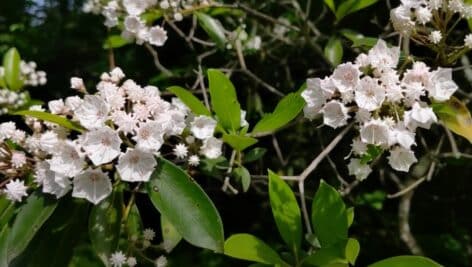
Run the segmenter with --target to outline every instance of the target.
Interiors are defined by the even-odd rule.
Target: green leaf
[[[301,96],[297,93],[290,93],[281,100],[278,104],[273,112],[264,116],[256,125],[253,130],[251,134],[262,133],[271,133],[284,126],[295,118],[303,109],[305,102]]]
[[[345,17],[346,16],[353,13],[368,7],[379,1],[377,0],[346,0],[348,1],[343,1],[339,6],[336,11],[336,16],[338,21]]]
[[[332,66],[336,66],[340,64],[342,60],[343,56],[343,48],[342,43],[340,39],[335,37],[332,37],[328,42],[325,47],[324,50],[324,54],[326,58],[331,64]]]
[[[349,207],[351,208],[347,208],[346,210],[348,221],[348,226],[349,228],[352,224],[354,220],[355,215],[354,211],[354,207]]]
[[[191,111],[197,115],[203,115],[212,117],[210,112],[200,100],[196,97],[189,91],[181,87],[177,86],[172,86],[166,89],[171,92],[177,96]]]
[[[360,251],[360,246],[359,242],[355,239],[353,238],[349,238],[347,244],[346,243],[345,253],[347,261],[353,265],[355,265],[355,263]]]
[[[9,226],[4,226],[6,227],[3,227],[0,233],[0,267],[8,267],[8,240]]]
[[[266,148],[258,147],[252,149],[244,155],[243,161],[244,163],[248,163],[256,161],[260,159],[266,154],[267,150]]]
[[[245,167],[241,166],[234,169],[233,172],[236,178],[240,180],[242,185],[243,191],[243,192],[247,192],[250,186],[251,182],[251,176],[249,172]]]
[[[312,211],[312,215],[311,213],[313,227],[318,238],[322,246],[329,246],[339,242],[348,238],[348,217],[345,205],[339,193],[332,187],[322,180],[313,200]]]
[[[90,246],[79,246],[74,249],[74,253],[70,263],[69,263],[68,267],[104,267],[103,263],[101,261],[95,254],[93,250]]]
[[[178,244],[181,241],[182,237],[175,228],[165,216],[161,215],[161,226],[163,238],[163,246],[167,253],[171,252]]]
[[[57,201],[45,195],[38,192],[35,192],[27,198],[24,204],[20,208],[9,233],[8,238],[8,247],[7,251],[8,257],[8,261],[10,261],[23,252],[35,235],[57,207]]]
[[[375,263],[368,266],[369,267],[405,267],[409,266],[420,267],[441,267],[443,266],[439,264],[430,259],[424,257],[418,256],[398,256],[390,258],[389,258]]]
[[[21,61],[21,58],[16,48],[10,48],[6,53],[3,58],[4,76],[5,81],[9,89],[13,91],[19,91],[23,86],[23,81],[21,75],[21,69],[20,65]]]
[[[305,262],[311,265],[318,266],[328,266],[339,263],[343,264],[348,262],[345,258],[345,242],[340,242],[342,243],[335,244],[331,246],[323,247],[315,252],[315,253],[309,256],[305,260]]]
[[[134,204],[133,204],[128,215],[126,222],[126,224],[128,236],[133,236],[138,237],[142,234],[143,230],[143,227],[140,213],[138,207]]]
[[[240,128],[241,112],[239,103],[237,97],[235,88],[231,81],[221,71],[214,69],[209,69],[208,72],[209,85],[209,89],[211,97],[211,102],[213,110],[216,114],[218,118],[218,122],[220,122],[224,129],[229,130],[233,132]]]
[[[121,231],[121,225],[123,213],[123,193],[122,188],[119,187],[114,189],[114,192],[107,198],[92,208],[89,220],[89,237],[96,253],[106,266],[110,255],[117,250]]]
[[[247,148],[257,143],[258,141],[257,139],[247,136],[243,136],[232,134],[224,134],[223,137],[223,141],[228,144],[234,149],[238,151],[242,151]]]
[[[225,34],[225,30],[220,21],[206,14],[199,12],[195,12],[197,18],[200,25],[208,35],[217,45],[220,49],[224,49],[226,45],[227,41],[228,42]]]
[[[124,38],[120,35],[110,35],[112,36],[108,36],[108,38],[104,41],[103,45],[103,49],[118,48],[122,47],[128,44],[130,44],[130,41]]]
[[[213,250],[219,253],[223,251],[224,238],[222,221],[218,212],[213,203],[198,184],[180,168],[169,161],[159,158],[158,161],[158,166],[154,172],[148,186],[148,193],[154,206],[170,221],[184,239],[196,246]]]
[[[236,234],[231,236],[225,241],[224,246],[224,254],[231,257],[266,264],[271,264],[275,265],[290,266],[283,261],[277,253],[272,248],[262,241],[256,237],[252,235],[248,234]]]
[[[470,142],[472,143],[472,118],[469,110],[465,104],[454,96],[452,96],[448,101],[437,103],[433,103],[432,107],[436,114],[446,127],[455,133],[464,137]]]
[[[378,38],[371,37],[367,37],[357,32],[355,32],[349,29],[344,29],[340,31],[342,35],[348,39],[353,42],[352,47],[357,48],[363,48],[367,50],[373,47],[377,44],[378,40]]]
[[[272,212],[278,229],[283,239],[291,250],[295,253],[299,253],[302,239],[302,231],[301,212],[294,194],[292,190],[285,181],[284,181],[276,174],[269,170],[269,195]]]
[[[64,117],[46,112],[29,110],[21,110],[23,111],[18,111],[11,114],[13,115],[30,116],[41,120],[54,123],[65,128],[79,132],[83,132],[84,128],[77,123],[71,121]]]
[[[324,0],[324,2],[330,9],[333,13],[336,13],[336,9],[334,0]]]

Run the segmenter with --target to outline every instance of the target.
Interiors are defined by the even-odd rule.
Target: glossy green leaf
[[[71,121],[64,117],[46,112],[29,110],[21,110],[23,111],[18,111],[13,113],[12,115],[17,115],[33,117],[38,119],[41,120],[57,124],[65,128],[79,132],[83,132],[84,128],[77,123]]]
[[[336,14],[337,20],[340,20],[346,16],[353,13],[368,7],[379,1],[377,0],[347,0],[342,2],[339,6],[336,11]]]
[[[104,41],[103,45],[103,49],[118,48],[122,47],[128,44],[130,44],[130,41],[124,38],[120,35],[111,35]]]
[[[90,246],[79,246],[74,249],[74,253],[72,258],[68,266],[69,267],[105,267],[103,263],[101,261],[95,254],[93,250]]]
[[[10,48],[6,53],[3,58],[4,75],[4,79],[7,85],[10,90],[16,91],[20,90],[23,86],[23,80],[21,76],[21,69],[20,65],[21,61],[21,58],[16,48]]]
[[[301,96],[297,93],[290,93],[281,100],[278,104],[273,112],[264,116],[256,125],[253,130],[251,134],[264,133],[271,133],[284,126],[297,117],[298,115],[303,109],[305,102]]]
[[[182,237],[172,224],[171,224],[169,220],[167,220],[165,216],[161,215],[161,226],[163,238],[163,246],[166,251],[168,253],[172,251],[178,244],[181,241]]]
[[[148,186],[148,193],[154,206],[168,219],[181,235],[186,240],[193,245],[213,250],[217,252],[222,252],[224,242],[223,225],[219,213],[211,200],[199,185],[180,168],[167,160],[159,158],[157,167],[153,174]]]
[[[96,253],[99,257],[106,265],[111,254],[117,250],[119,239],[121,232],[121,227],[123,212],[123,192],[121,188],[115,188],[113,193],[106,199],[102,201],[97,205],[93,206],[89,219],[89,237]]]
[[[224,75],[221,71],[214,69],[209,69],[208,72],[209,85],[209,89],[211,97],[211,103],[213,111],[215,112],[218,118],[218,122],[222,125],[224,129],[229,130],[233,132],[240,128],[241,115],[240,105],[238,101],[236,91],[232,83],[229,78]]]
[[[11,202],[13,201],[7,199],[4,195],[1,195],[0,198],[0,229],[4,229],[3,228],[9,221],[13,215],[13,214],[15,207],[14,202]]]
[[[283,261],[277,253],[269,246],[264,242],[252,235],[248,234],[236,234],[231,236],[225,241],[224,246],[224,254],[231,257],[265,264],[269,264],[285,266],[290,266]]]
[[[228,144],[234,149],[238,151],[242,151],[251,146],[257,143],[258,141],[257,139],[247,136],[243,136],[232,134],[224,134],[223,137],[223,141]]]
[[[8,236],[9,230],[10,232],[9,226],[4,226],[0,232],[0,267],[8,267]]]
[[[128,236],[133,237],[133,236],[137,237],[141,235],[143,231],[143,226],[140,213],[138,207],[134,204],[133,204],[126,220],[126,224],[127,232]]]
[[[355,265],[355,263],[360,251],[360,246],[359,242],[355,239],[353,238],[349,238],[346,245],[345,252],[346,258],[350,264]]]
[[[342,60],[343,56],[343,48],[341,40],[337,38],[333,37],[332,37],[325,46],[324,51],[325,58],[330,62],[332,66],[336,66],[340,64]]]
[[[336,13],[336,9],[334,0],[324,0],[324,2],[329,8],[333,13]]]
[[[234,176],[240,181],[243,189],[243,192],[247,192],[250,186],[251,182],[251,176],[249,172],[245,167],[242,166],[235,168],[233,171]]]
[[[357,32],[347,29],[343,29],[342,31],[341,29],[341,34],[352,42],[352,47],[357,48],[363,48],[367,50],[373,47],[377,44],[378,40],[378,38],[371,37],[367,37]]]
[[[349,207],[351,208],[347,208],[346,210],[348,221],[348,226],[349,228],[352,224],[354,220],[355,215],[354,211],[354,207]]]
[[[206,14],[199,12],[195,12],[196,15],[200,26],[201,26],[208,35],[217,45],[220,49],[224,49],[226,45],[227,41],[226,35],[225,34],[225,30],[223,26],[219,20],[212,17]]]
[[[464,137],[470,142],[472,143],[472,118],[469,110],[465,104],[454,96],[452,96],[448,101],[437,103],[433,103],[432,108],[436,114],[446,127],[455,133]]]
[[[418,256],[397,256],[395,257],[389,258],[375,263],[368,266],[369,267],[405,267],[409,266],[414,267],[441,267],[443,266],[439,264],[430,259],[424,257]]]
[[[210,112],[200,100],[196,97],[189,91],[181,87],[177,86],[172,86],[166,89],[171,92],[177,96],[191,111],[197,115],[203,115],[212,117]]]
[[[266,148],[258,147],[256,147],[245,153],[243,160],[244,163],[248,163],[256,161],[260,159],[266,154],[267,150]]]
[[[8,261],[10,261],[23,252],[35,235],[57,207],[57,201],[46,195],[36,192],[27,198],[24,204],[20,208],[9,233],[8,238]]]
[[[54,212],[32,240],[24,251],[10,263],[12,266],[31,267],[60,267],[67,266],[73,255],[74,248],[81,239],[81,234],[86,233],[87,227],[87,217],[90,203],[67,196],[60,200],[57,207]]]
[[[277,175],[271,171],[269,171],[269,195],[272,212],[278,229],[281,236],[290,249],[296,253],[300,250],[302,235],[302,231],[301,212],[294,194],[290,186]]]
[[[329,246],[339,242],[348,238],[348,221],[349,221],[345,205],[339,193],[335,189],[321,179],[319,188],[314,197],[313,201],[311,218],[314,230],[322,246]]]
[[[337,263],[344,264],[348,262],[345,258],[345,242],[341,243],[326,247],[323,247],[315,252],[315,253],[309,256],[305,260],[305,262],[311,265],[318,266],[329,266],[333,264],[339,264]]]

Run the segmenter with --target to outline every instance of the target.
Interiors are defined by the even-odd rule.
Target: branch
[[[149,51],[153,58],[154,66],[155,64],[156,68],[167,76],[173,76],[173,73],[161,64],[159,59],[157,51],[149,44],[148,43],[144,43],[145,48]]]
[[[412,234],[409,223],[409,218],[411,203],[412,198],[415,192],[412,190],[403,195],[400,200],[398,212],[399,226],[400,237],[405,243],[408,247],[412,254],[419,255],[424,255],[422,249],[418,244],[415,238]]]

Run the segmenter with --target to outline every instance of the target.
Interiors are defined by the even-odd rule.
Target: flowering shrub
[[[401,0],[396,7],[387,1],[389,20],[375,22],[381,32],[378,39],[367,29],[364,35],[344,27],[345,18],[368,11],[381,3],[375,0],[317,1],[292,1],[240,2],[188,0],[88,0],[69,7],[102,19],[108,30],[102,44],[110,71],[86,75],[76,70],[66,86],[68,90],[47,98],[37,91],[48,86],[45,72],[37,70],[37,63],[23,61],[15,47],[6,50],[0,75],[0,266],[186,266],[193,260],[176,255],[186,242],[210,255],[194,266],[241,266],[242,260],[252,262],[250,266],[323,267],[367,265],[371,267],[410,266],[438,267],[441,257],[425,252],[411,231],[409,215],[414,189],[431,179],[454,158],[459,161],[470,157],[467,146],[472,140],[472,118],[466,104],[471,95],[462,88],[465,79],[472,82],[467,55],[472,48],[472,35],[467,23],[472,17],[472,5],[463,0]],[[358,228],[364,221],[362,214],[355,220],[355,207],[365,205],[382,210],[385,199],[398,197],[398,237],[413,255],[391,257],[395,252],[363,259],[361,247],[369,247]],[[249,199],[253,192],[258,201],[250,200],[260,214],[265,215],[263,207],[271,208],[272,218],[241,229],[249,215],[234,220],[238,227],[227,227],[229,208],[215,199]],[[143,46],[159,74],[150,79],[128,65],[140,60],[126,53],[135,43]],[[172,55],[173,62],[162,62],[174,44],[181,55]],[[381,187],[396,184],[399,192],[386,194]],[[359,193],[352,190],[373,187],[376,191]],[[446,137],[453,152],[443,152]],[[318,141],[313,142],[314,123],[317,127]],[[315,154],[310,147],[313,143],[322,147]],[[54,73],[48,70],[48,79],[58,79]],[[279,236],[263,234],[277,229]],[[335,135],[326,146],[323,138]],[[335,148],[344,161],[332,155]],[[464,77],[457,78],[458,70],[464,70]]]

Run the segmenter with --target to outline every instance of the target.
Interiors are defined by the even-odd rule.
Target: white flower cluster
[[[24,78],[24,82],[26,86],[33,86],[33,87],[45,85],[47,83],[46,72],[40,70],[36,70],[37,66],[38,65],[34,62],[32,61],[28,62],[22,61],[20,63],[20,69],[22,74]]]
[[[469,19],[472,18],[472,5],[461,0],[401,0],[401,5],[393,9],[392,9],[390,14],[392,23],[396,31],[403,35],[407,36],[419,32],[429,32],[428,38],[431,43],[436,44],[440,43],[446,33],[439,30],[441,29],[430,29],[432,28],[436,28],[437,22],[433,23],[434,19],[446,17],[456,13],[461,18]],[[467,47],[472,48],[472,35],[468,34],[464,41]],[[429,23],[431,27],[426,27]]]
[[[262,40],[260,36],[258,35],[249,35],[246,30],[246,26],[247,25],[243,24],[235,30],[230,33],[229,33],[227,46],[225,47],[229,50],[234,49],[235,47],[236,42],[240,42],[243,49],[244,50],[260,50],[262,44]]]
[[[323,79],[316,78],[307,80],[307,89],[301,94],[307,103],[304,109],[305,116],[310,119],[314,119],[318,114],[322,114],[324,124],[334,128],[345,126],[352,119],[357,127],[360,136],[352,142],[352,158],[348,167],[351,175],[355,175],[359,179],[365,179],[371,170],[368,164],[375,151],[380,153],[384,150],[390,150],[389,163],[394,170],[407,172],[412,164],[417,160],[411,148],[415,143],[415,132],[418,127],[428,129],[433,123],[437,122],[437,118],[432,109],[427,105],[431,101],[447,101],[458,88],[452,79],[452,70],[441,68],[432,71],[424,62],[414,62],[411,68],[400,74],[396,68],[399,61],[399,47],[389,48],[383,40],[379,40],[377,44],[366,54],[360,54],[354,63],[349,62],[338,66],[334,71],[332,75]]]
[[[106,198],[112,192],[112,185],[108,171],[115,170],[122,181],[131,182],[147,182],[157,164],[155,156],[160,155],[162,150],[168,154],[173,154],[178,161],[187,160],[188,166],[197,166],[200,161],[198,153],[208,158],[218,158],[222,153],[222,140],[213,137],[217,121],[205,116],[194,116],[184,104],[175,98],[169,102],[160,97],[160,93],[157,87],[151,86],[141,87],[132,80],[123,81],[125,75],[118,67],[108,73],[102,74],[101,81],[97,86],[97,94],[86,94],[83,98],[76,96],[50,101],[48,105],[49,111],[54,114],[71,118],[86,129],[78,136],[70,135],[68,130],[51,123],[44,123],[32,118],[27,119],[27,123],[33,130],[33,134],[26,137],[25,132],[18,130],[13,122],[0,124],[0,142],[9,139],[26,149],[36,162],[35,169],[36,183],[42,186],[42,192],[54,195],[58,198],[62,197],[72,188],[72,196],[86,199],[95,204]],[[71,83],[73,88],[84,87],[81,78],[72,78]],[[31,107],[35,110],[42,110],[41,107]]]
[[[28,93],[24,92],[17,92],[6,89],[0,89],[0,115],[3,115],[9,112],[9,110],[14,109],[12,110],[17,109],[25,105],[28,99]]]
[[[158,25],[153,26],[149,26],[143,18],[145,13],[150,12],[162,12],[165,16],[177,21],[182,21],[185,10],[189,10],[197,6],[200,7],[209,5],[209,0],[165,0],[161,1],[155,0],[114,0],[105,2],[98,0],[89,0],[84,4],[83,9],[86,12],[101,13],[105,18],[105,25],[110,28],[115,27],[122,23],[123,25],[122,37],[129,40],[135,40],[137,44],[142,44],[146,42],[156,46],[163,46],[167,39],[167,33],[164,28]]]

